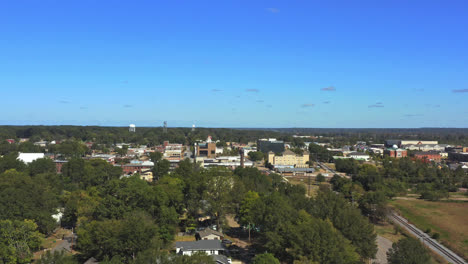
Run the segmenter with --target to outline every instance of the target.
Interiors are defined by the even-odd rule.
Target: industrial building
[[[276,140],[275,138],[270,138],[268,139],[261,139],[257,141],[257,150],[262,152],[265,153],[272,152],[276,153],[280,153],[284,152],[285,149],[285,145],[283,141]]]

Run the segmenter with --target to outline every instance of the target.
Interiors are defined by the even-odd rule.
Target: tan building
[[[287,150],[282,153],[282,155],[275,155],[275,153],[271,152],[268,153],[268,162],[272,164],[274,166],[294,166],[297,168],[305,168],[309,167],[307,163],[309,160],[309,152],[305,151],[304,151],[302,155],[299,155],[295,153],[290,150]]]
[[[197,157],[203,156],[206,157],[211,158],[215,158],[216,156],[216,143],[212,141],[212,140],[211,136],[208,136],[207,140],[204,142],[195,143],[195,153]]]

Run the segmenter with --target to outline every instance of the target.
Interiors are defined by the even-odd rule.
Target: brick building
[[[407,157],[408,152],[406,151],[408,150],[397,148],[388,148],[384,151],[384,155],[388,155],[389,157],[396,158],[400,158]]]
[[[435,152],[415,152],[414,154],[414,158],[417,159],[429,162],[432,161],[439,162],[441,161],[441,157],[439,153]]]

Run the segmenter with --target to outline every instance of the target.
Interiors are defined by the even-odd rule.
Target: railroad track
[[[420,238],[422,239],[423,243],[428,244],[434,248],[436,248],[439,252],[443,254],[446,259],[450,261],[450,263],[459,264],[468,264],[463,259],[452,252],[449,251],[434,241],[423,232],[409,224],[408,223],[405,219],[398,215],[394,213],[391,214],[391,215],[393,219],[394,219],[410,230],[414,233]]]

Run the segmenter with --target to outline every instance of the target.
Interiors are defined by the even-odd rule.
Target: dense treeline
[[[337,148],[346,145],[352,145],[359,141],[364,141],[368,143],[382,143],[388,139],[427,140],[435,140],[445,144],[468,145],[468,129],[460,128],[431,128],[409,129],[323,129],[315,128],[259,129],[201,128],[197,128],[194,132],[189,128],[168,128],[168,133],[163,133],[163,127],[138,127],[135,133],[129,133],[127,127],[72,126],[0,126],[0,139],[9,139],[30,138],[32,142],[43,140],[49,141],[54,140],[76,139],[80,141],[89,141],[109,145],[122,142],[149,145],[157,145],[166,140],[179,143],[192,144],[197,140],[204,140],[209,134],[215,139],[224,142],[239,142],[246,143],[250,141],[255,141],[260,138],[277,138],[291,143],[295,146],[302,147],[304,143],[312,141],[325,143],[329,143]],[[294,138],[291,134],[312,135],[318,137],[313,139]],[[33,147],[28,144],[24,148]],[[36,152],[34,151],[25,151],[17,150],[23,152]]]
[[[344,145],[352,145],[359,141],[364,141],[368,143],[382,143],[388,139],[424,140],[436,140],[440,142],[438,143],[461,145],[468,145],[468,128],[415,128],[411,129],[397,128],[387,128],[383,129],[369,128],[358,128],[354,129],[348,128],[285,128],[283,129],[269,129],[272,131],[283,133],[305,135],[323,136],[314,140],[315,141],[326,143],[332,143],[335,147],[340,147]]]
[[[33,143],[42,140],[50,141],[55,140],[62,140],[75,139],[81,141],[89,141],[109,145],[120,143],[130,143],[148,145],[152,146],[161,144],[164,140],[191,145],[197,140],[205,140],[210,134],[214,139],[226,142],[239,142],[246,143],[250,141],[255,141],[259,138],[280,137],[283,135],[277,132],[260,130],[247,130],[216,128],[198,128],[194,131],[189,128],[168,128],[168,133],[163,133],[163,128],[159,127],[138,127],[135,133],[129,132],[127,127],[110,127],[88,126],[0,126],[0,139],[10,139],[29,138]]]
[[[174,237],[177,230],[191,229],[200,215],[210,215],[215,224],[222,230],[229,228],[224,221],[227,214],[237,214],[242,225],[249,224],[256,227],[252,232],[254,243],[261,252],[269,252],[282,261],[304,263],[311,261],[322,263],[359,263],[375,255],[376,249],[374,231],[368,220],[359,213],[359,209],[355,207],[343,197],[328,190],[322,190],[315,199],[306,198],[304,188],[283,182],[279,174],[265,175],[254,168],[239,168],[234,171],[222,168],[203,169],[185,159],[173,173],[161,175],[157,182],[149,183],[140,179],[137,175],[121,178],[121,169],[101,160],[86,160],[74,158],[64,165],[62,175],[55,174],[49,159],[39,159],[28,165],[16,161],[15,155],[2,157],[0,163],[4,169],[0,174],[0,220],[8,237],[19,230],[29,236],[13,236],[17,243],[26,243],[29,247],[0,252],[0,258],[5,263],[28,263],[34,250],[38,250],[41,237],[50,233],[57,225],[52,216],[61,207],[63,211],[62,226],[74,227],[78,236],[76,248],[82,254],[73,258],[55,254],[46,257],[67,263],[73,263],[93,257],[106,263],[208,263],[212,260],[203,256],[183,257],[165,253],[172,248]],[[10,240],[0,240],[0,247],[13,245]],[[32,237],[24,242],[25,237]]]

